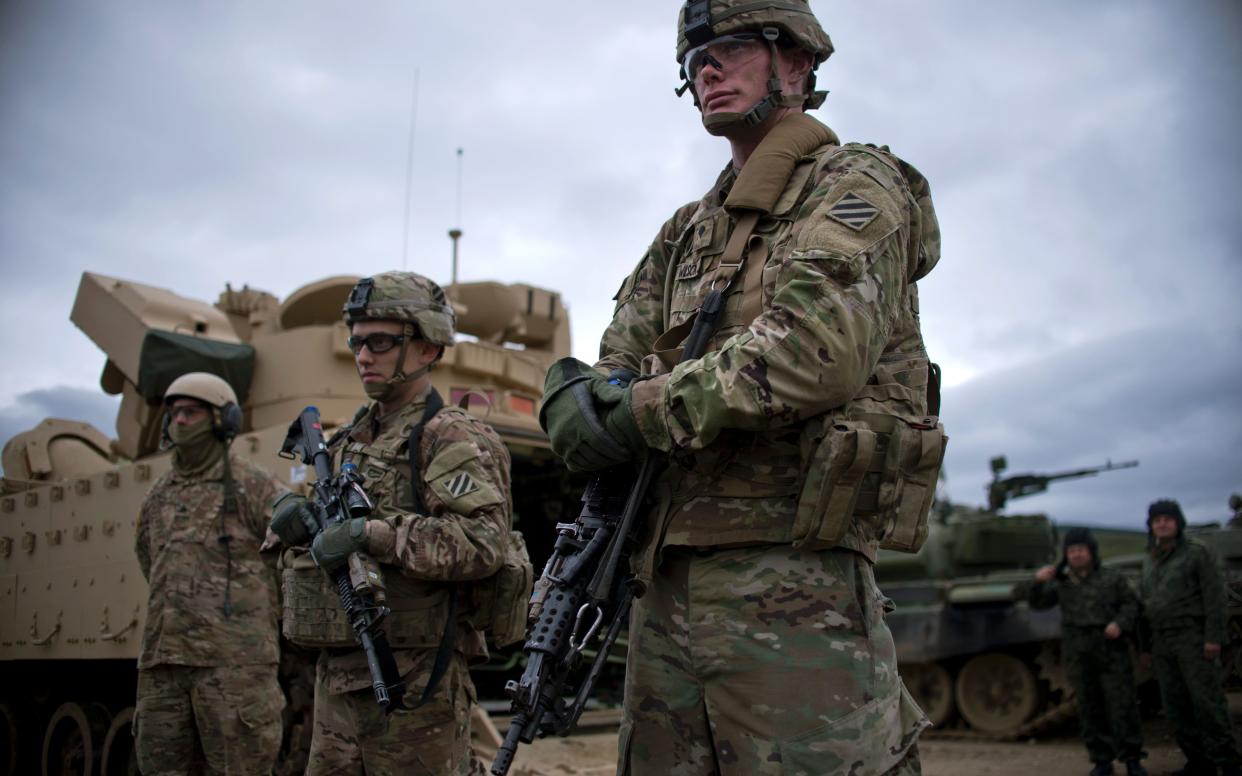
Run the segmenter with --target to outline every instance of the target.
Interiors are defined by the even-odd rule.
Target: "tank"
[[[1036,569],[1060,559],[1058,528],[1046,514],[1003,514],[1008,500],[1045,491],[1051,483],[1138,465],[1131,462],[1046,474],[1021,474],[1002,477],[1008,463],[1001,457],[992,460],[993,480],[987,485],[988,507],[970,507],[940,500],[934,505],[926,543],[916,555],[882,551],[876,566],[877,583],[897,607],[887,620],[894,637],[901,674],[912,694],[937,728],[960,727],[988,736],[1009,737],[1033,732],[1065,714],[1051,713],[1070,693],[1059,659],[1060,615],[1057,609],[1038,611],[1027,606],[1023,594]],[[1140,531],[1092,529],[1100,534],[1102,556],[1139,552],[1146,540]]]
[[[356,277],[335,276],[302,286],[282,301],[260,290],[227,287],[214,303],[185,298],[165,289],[87,272],[82,276],[70,318],[105,353],[100,389],[120,398],[114,437],[85,423],[51,418],[9,440],[3,450],[4,476],[0,488],[0,774],[136,774],[130,731],[147,590],[133,551],[135,521],[146,490],[170,465],[170,455],[159,449],[163,389],[173,376],[196,368],[226,374],[238,390],[247,423],[232,446],[292,486],[306,481],[306,468],[276,456],[289,424],[305,405],[318,405],[326,426],[348,422],[366,398],[359,385],[340,312]],[[460,340],[431,374],[433,383],[446,400],[466,407],[496,428],[512,454],[515,521],[525,531],[533,557],[547,557],[554,532],[535,530],[543,520],[556,521],[576,503],[576,492],[538,425],[536,416],[546,367],[570,351],[569,318],[558,293],[528,285],[479,282],[452,285],[445,289],[457,313]],[[286,648],[281,677],[289,698],[280,773],[302,773],[308,739],[313,658]]]

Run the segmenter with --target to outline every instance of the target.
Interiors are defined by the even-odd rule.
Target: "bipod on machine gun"
[[[388,610],[384,605],[383,583],[377,571],[368,567],[358,553],[350,554],[347,563],[329,574],[356,640],[365,653],[376,701],[388,713],[405,708],[403,701],[405,688],[382,626]],[[279,455],[291,459],[299,458],[315,470],[314,494],[307,504],[315,515],[319,533],[331,525],[371,514],[373,506],[362,486],[364,477],[351,462],[343,464],[339,474],[333,474],[332,461],[323,434],[319,411],[315,406],[307,406],[290,426]]]
[[[519,743],[531,743],[537,735],[568,735],[576,724],[603,669],[609,653],[627,621],[631,603],[645,591],[629,571],[629,558],[637,539],[637,517],[646,504],[650,484],[666,462],[663,455],[651,449],[636,470],[626,465],[601,472],[589,483],[582,496],[583,508],[574,522],[558,524],[554,548],[532,596],[532,611],[537,613],[523,648],[528,661],[520,678],[505,684],[515,713],[491,767],[492,776],[507,776]],[[687,337],[681,362],[702,356],[721,311],[726,288],[709,292]],[[588,387],[581,380],[570,387],[580,408],[593,406]],[[587,665],[586,648],[598,636],[595,658]],[[610,382],[625,385],[634,375],[614,375]]]

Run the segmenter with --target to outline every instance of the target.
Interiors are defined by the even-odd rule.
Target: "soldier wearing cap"
[[[1124,762],[1127,776],[1147,776],[1141,762],[1145,755],[1128,640],[1122,636],[1135,633],[1139,611],[1138,598],[1120,571],[1102,566],[1097,543],[1088,527],[1068,528],[1063,539],[1064,556],[1059,564],[1045,566],[1038,570],[1028,596],[1031,607],[1042,610],[1060,604],[1062,621],[1062,655],[1078,706],[1082,739],[1094,764],[1091,776],[1112,775],[1114,759]]]
[[[262,557],[271,503],[286,489],[265,470],[228,452],[230,440],[240,429],[242,417],[232,386],[216,375],[196,371],[175,379],[165,391],[165,442],[172,445],[172,469],[157,480],[145,498],[137,524],[135,550],[150,589],[140,657],[134,735],[138,766],[144,774],[183,774],[195,760],[205,760],[209,774],[269,774],[281,744],[283,696],[277,680],[278,647],[278,583],[273,563]]]
[[[1222,776],[1238,776],[1242,762],[1235,742],[1224,691],[1220,655],[1225,636],[1226,605],[1224,584],[1219,566],[1209,547],[1185,534],[1186,520],[1177,501],[1163,498],[1150,504],[1148,512],[1148,553],[1143,562],[1140,587],[1143,616],[1140,631],[1141,660],[1152,665],[1160,687],[1163,706],[1187,762],[1180,775],[1215,774],[1218,767]]]
[[[882,147],[839,143],[835,133],[803,112],[821,105],[825,95],[815,90],[815,70],[834,50],[806,0],[689,0],[678,15],[677,61],[708,133],[728,139],[732,158],[704,198],[681,208],[666,222],[622,288],[595,367],[566,359],[548,372],[541,418],[554,447],[572,470],[602,470],[653,454],[669,460],[658,479],[633,567],[644,592],[631,613],[619,774],[918,773],[917,737],[928,722],[903,687],[884,613],[891,606],[876,586],[872,568],[880,545],[911,550],[920,545],[945,439],[937,418],[938,393],[920,332],[916,284],[939,260],[939,234],[927,183],[916,170]],[[722,291],[724,304],[703,356],[680,360],[699,320],[709,320]],[[593,402],[579,404],[574,393],[585,382]]]
[[[307,773],[425,774],[432,776],[478,772],[470,747],[470,716],[476,698],[466,663],[488,657],[482,629],[473,622],[461,583],[490,577],[501,567],[511,528],[510,455],[491,427],[457,407],[444,407],[427,374],[454,339],[454,314],[441,288],[429,279],[410,272],[387,272],[358,282],[343,310],[358,373],[370,403],[361,408],[354,421],[328,440],[335,464],[354,463],[365,477],[364,487],[375,506],[370,516],[330,526],[320,534],[301,497],[289,496],[275,507],[272,529],[294,549],[285,554],[286,634],[297,644],[324,647],[317,666],[313,737]],[[376,703],[366,660],[347,627],[322,629],[320,613],[340,607],[322,575],[343,565],[352,553],[361,553],[382,577],[390,610],[384,626],[412,708],[387,714]],[[289,592],[301,573],[321,592],[319,604]],[[411,431],[416,425],[422,428],[411,466]]]

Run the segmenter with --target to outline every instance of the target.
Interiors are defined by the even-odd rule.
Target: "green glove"
[[[366,528],[366,518],[358,517],[345,522],[336,523],[325,529],[315,537],[311,547],[311,557],[324,572],[330,572],[343,565],[350,554],[356,552],[365,552],[368,548],[368,538]]]
[[[270,527],[286,546],[302,546],[309,542],[319,529],[318,523],[305,498],[293,493],[285,493],[276,500],[272,507],[273,516]]]
[[[645,453],[646,447],[629,410],[629,389],[613,385],[591,367],[573,358],[565,358],[555,363],[545,376],[544,397],[539,417],[541,426],[548,434],[553,451],[574,471],[596,471],[628,462]]]

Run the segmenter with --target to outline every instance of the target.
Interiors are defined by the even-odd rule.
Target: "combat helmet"
[[[163,401],[167,408],[176,398],[187,398],[199,401],[213,408],[213,426],[218,437],[224,440],[230,440],[239,432],[242,424],[242,416],[235,391],[227,381],[217,375],[206,372],[191,372],[182,375],[171,382],[165,392]],[[164,435],[167,436],[167,426],[170,418],[165,416]]]
[[[699,47],[724,36],[758,32],[767,42],[771,56],[768,94],[744,113],[719,113],[704,117],[704,125],[715,135],[737,124],[752,126],[762,123],[776,106],[817,109],[826,97],[826,91],[815,91],[815,69],[833,53],[833,45],[812,11],[807,0],[687,0],[679,13],[676,56],[684,83],[678,90],[679,95],[690,89],[698,107],[699,100],[687,68],[687,56]],[[776,54],[777,46],[797,46],[813,55],[813,64],[807,78],[806,94],[783,95],[778,75]]]
[[[455,315],[442,288],[429,278],[413,272],[390,271],[370,277],[360,279],[353,288],[343,308],[343,319],[348,326],[367,320],[389,320],[403,322],[404,334],[393,375],[387,382],[388,386],[418,377],[430,370],[430,364],[408,375],[402,370],[409,339],[420,339],[441,346],[441,350],[454,344]]]

